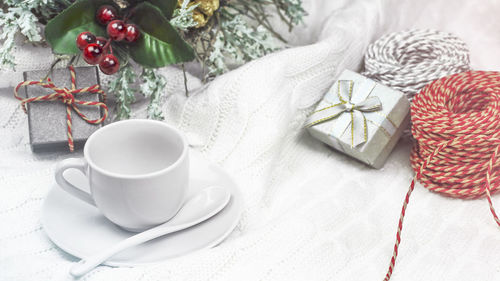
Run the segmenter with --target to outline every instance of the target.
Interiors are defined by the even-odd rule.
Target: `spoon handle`
[[[161,227],[156,227],[138,234],[134,235],[95,255],[83,259],[71,267],[70,274],[75,277],[78,278],[84,275],[92,270],[111,257],[120,252],[131,247],[138,245],[159,237],[165,235],[184,229],[191,226],[190,224],[180,224],[178,225],[169,226]]]

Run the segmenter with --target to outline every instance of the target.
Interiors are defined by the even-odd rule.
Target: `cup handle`
[[[55,172],[55,179],[57,183],[62,189],[70,194],[75,197],[91,205],[96,206],[94,201],[89,193],[82,190],[69,182],[64,178],[63,174],[67,169],[74,168],[78,170],[87,176],[87,165],[86,161],[82,158],[69,158],[59,162],[56,167]]]

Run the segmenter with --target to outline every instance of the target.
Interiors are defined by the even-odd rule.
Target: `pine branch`
[[[158,73],[154,69],[144,68],[141,76],[143,80],[143,82],[140,87],[141,91],[146,97],[150,98],[150,102],[147,109],[148,114],[148,118],[158,120],[164,120],[163,113],[161,109],[162,99],[165,92],[166,80],[164,76]]]
[[[35,0],[27,1],[5,0],[1,4],[2,11],[0,13],[0,41],[2,44],[0,47],[0,67],[15,68],[15,59],[12,54],[15,43],[15,36],[19,34],[25,37],[27,42],[35,43],[42,42],[43,38],[38,23],[46,23],[46,21],[71,4],[69,0]]]
[[[125,119],[129,119],[132,115],[131,111],[130,106],[135,100],[135,94],[136,90],[132,86],[136,80],[137,77],[130,64],[126,64],[128,65],[122,67],[118,73],[116,79],[111,81],[108,87],[109,91],[115,95],[117,103],[116,108],[116,118],[120,120]]]

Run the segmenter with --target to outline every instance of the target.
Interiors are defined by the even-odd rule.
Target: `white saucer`
[[[228,205],[218,214],[207,221],[183,231],[164,236],[139,246],[129,249],[118,254],[104,264],[112,266],[131,266],[156,262],[186,254],[193,251],[214,247],[220,243],[233,231],[239,220],[243,204],[242,196],[236,184],[228,174],[219,167],[206,161],[196,152],[191,149],[190,154],[191,171],[190,186],[190,193],[193,194],[211,185],[224,186],[230,188],[232,196]],[[109,221],[94,207],[69,195],[55,184],[45,199],[42,212],[42,226],[49,237],[55,244],[68,253],[79,258],[87,257],[124,239],[134,234],[124,230]],[[82,188],[89,188],[85,178],[77,172],[69,170],[64,174],[67,179]]]

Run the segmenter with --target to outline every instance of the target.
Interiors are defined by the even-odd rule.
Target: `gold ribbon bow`
[[[366,142],[368,138],[367,120],[364,114],[366,112],[372,112],[382,110],[382,105],[380,100],[377,96],[369,97],[362,101],[357,103],[351,103],[354,81],[350,80],[338,80],[338,90],[337,92],[340,103],[333,104],[315,111],[308,119],[306,123],[306,127],[311,127],[338,117],[343,114],[350,114],[351,122],[339,130],[333,133],[336,137],[340,138],[345,131],[350,128],[351,139],[350,137],[351,147],[355,147],[358,145]]]

